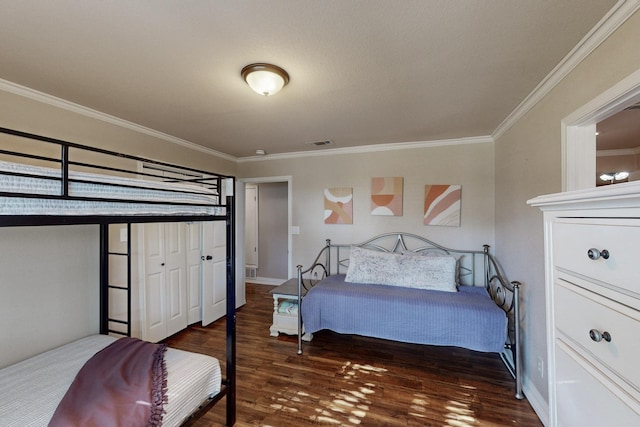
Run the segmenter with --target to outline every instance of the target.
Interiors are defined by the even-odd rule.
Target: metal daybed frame
[[[503,352],[499,355],[515,380],[515,398],[524,399],[522,388],[520,322],[520,282],[516,281],[509,282],[496,259],[489,252],[490,245],[483,245],[483,250],[456,250],[439,245],[421,236],[409,233],[394,232],[382,234],[357,244],[333,244],[329,238],[309,268],[297,265],[298,289],[298,354],[302,354],[302,342],[304,333],[302,321],[302,300],[304,294],[323,278],[337,274],[346,273],[349,262],[349,251],[352,246],[356,246],[384,252],[399,253],[409,252],[422,254],[437,253],[455,256],[458,260],[458,282],[462,285],[483,286],[496,305],[506,312],[507,318],[507,336]]]
[[[190,425],[226,395],[226,422],[230,427],[236,423],[236,302],[235,295],[235,220],[234,177],[194,169],[101,149],[43,136],[0,127],[0,134],[17,137],[10,150],[0,149],[2,157],[21,163],[54,165],[59,172],[56,176],[0,170],[0,179],[26,178],[56,183],[56,194],[38,192],[6,191],[0,188],[0,201],[15,200],[40,199],[51,202],[93,202],[105,205],[129,203],[137,206],[144,205],[150,207],[145,214],[121,211],[117,212],[36,214],[7,214],[0,212],[0,227],[59,225],[95,224],[100,225],[100,334],[131,335],[131,239],[127,238],[127,253],[117,253],[109,251],[109,224],[127,224],[127,230],[130,236],[132,223],[205,221],[226,221],[226,229],[226,376],[222,381],[220,392],[199,407],[182,425]],[[103,185],[108,188],[124,187],[146,189],[154,179],[153,191],[167,194],[166,200],[144,200],[111,196],[107,193],[95,195],[75,195],[68,189],[74,183]],[[109,256],[127,256],[127,288],[109,285]],[[127,320],[109,318],[109,290],[114,288],[127,291]],[[74,175],[75,169],[137,178],[134,185],[95,181],[84,176],[78,177]],[[206,197],[216,193],[215,202],[169,201],[172,194],[183,192],[170,187],[176,183],[190,184],[186,196],[199,196],[199,187]],[[153,213],[154,209],[171,206],[171,213]],[[140,163],[151,166],[150,172],[142,172],[136,169]],[[101,158],[100,163],[79,161],[75,158]],[[53,151],[59,153],[58,157],[42,155]],[[157,185],[158,181],[166,183],[166,189]],[[120,167],[127,163],[136,165],[130,168]],[[163,176],[163,171],[170,171],[170,177]],[[121,328],[112,329],[111,326],[120,323]],[[226,194],[222,201],[223,189]]]

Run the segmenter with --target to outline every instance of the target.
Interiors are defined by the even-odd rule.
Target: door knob
[[[213,256],[212,258],[212,255],[207,255],[206,258],[206,260],[212,260]]]

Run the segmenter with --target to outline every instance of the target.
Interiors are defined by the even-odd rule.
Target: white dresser
[[[640,181],[598,188],[541,196],[529,201],[531,205],[539,207],[544,214],[549,386],[550,425],[566,427],[601,426],[640,426]]]

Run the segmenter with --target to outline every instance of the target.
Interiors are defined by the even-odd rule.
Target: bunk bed
[[[186,414],[166,414],[170,425],[189,425],[226,396],[226,424],[234,426],[236,414],[236,369],[235,228],[234,177],[152,160],[7,128],[0,128],[0,227],[97,224],[100,231],[100,310],[99,335],[71,343],[71,351],[64,347],[43,354],[3,369],[15,380],[23,381],[26,374],[40,372],[55,360],[69,362],[66,382],[71,382],[78,368],[93,354],[111,343],[118,336],[131,337],[131,239],[127,239],[127,253],[111,253],[109,246],[109,224],[126,224],[130,236],[133,223],[173,222],[226,221],[226,368],[224,377],[207,371],[209,384],[201,385],[206,394],[201,401],[187,403]],[[166,411],[170,410],[173,379],[189,376],[195,365],[181,365],[183,359],[217,365],[215,358],[167,348],[165,356],[168,373]],[[109,261],[114,256],[126,256],[128,284],[124,287],[112,285],[109,278]],[[127,320],[110,316],[109,292],[115,288],[127,294]],[[27,408],[34,405],[32,392],[26,402],[13,403]],[[15,425],[29,425],[28,420],[17,420]],[[175,386],[189,388],[192,381]],[[50,414],[46,410],[43,416],[45,423]],[[48,402],[55,410],[57,403]],[[44,396],[38,391],[35,396]]]

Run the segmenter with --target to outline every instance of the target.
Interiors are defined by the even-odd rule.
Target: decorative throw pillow
[[[348,268],[345,281],[353,283],[379,284],[414,288],[439,290],[453,292],[457,292],[456,279],[456,259],[452,256],[436,256],[408,255],[370,250],[354,246],[351,249]]]
[[[436,251],[424,251],[419,253],[421,256],[450,257],[454,256],[444,252]],[[460,280],[461,268],[461,261],[462,257],[458,258],[453,257],[456,258],[455,277],[455,281],[457,285],[461,284]],[[412,252],[413,255],[417,255],[418,253]]]

